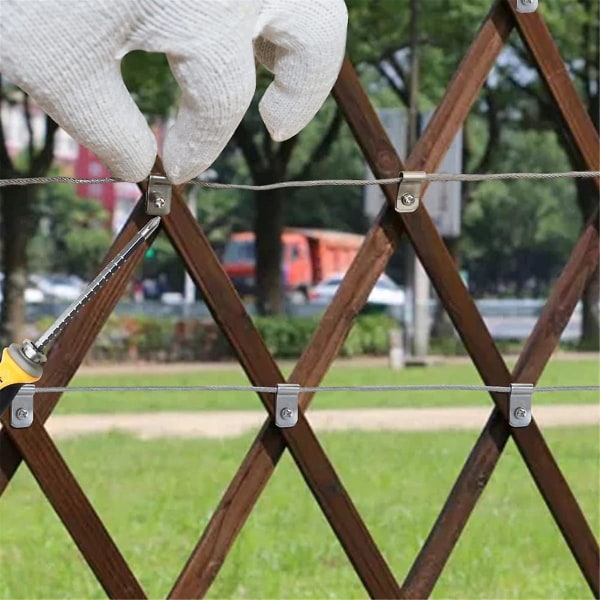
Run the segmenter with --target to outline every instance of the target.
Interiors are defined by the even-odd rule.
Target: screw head
[[[518,419],[524,419],[527,415],[527,411],[525,408],[521,407],[517,407],[514,411],[514,416]]]
[[[401,196],[401,203],[406,206],[411,206],[415,203],[416,199],[416,198],[413,194],[409,193],[406,193]]]
[[[538,0],[517,0],[516,6],[517,12],[524,13],[528,13],[535,12],[538,6]]]
[[[27,419],[29,415],[29,411],[23,408],[18,408],[15,414],[15,415],[18,420],[25,420]]]
[[[280,411],[280,415],[282,418],[287,420],[292,418],[294,414],[294,411],[287,407],[285,407]]]
[[[166,200],[161,196],[155,195],[153,199],[154,206],[159,209],[164,207],[166,203]]]

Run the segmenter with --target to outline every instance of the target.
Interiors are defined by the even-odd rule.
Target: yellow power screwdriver
[[[14,343],[3,350],[0,362],[0,416],[8,408],[22,386],[39,380],[43,372],[43,365],[46,360],[44,352],[66,325],[79,311],[118,270],[123,263],[129,258],[141,243],[148,239],[157,228],[160,222],[160,217],[155,217],[146,224],[132,239],[127,245],[100,273],[85,289],[79,297],[61,314],[47,331],[35,342],[26,339],[22,344]]]

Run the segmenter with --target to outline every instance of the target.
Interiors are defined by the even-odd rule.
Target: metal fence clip
[[[148,184],[146,198],[146,214],[154,216],[164,216],[170,214],[172,193],[172,185],[165,176],[161,175],[151,174],[148,179]]]
[[[538,7],[538,0],[516,0],[516,6],[517,12],[522,13],[532,13],[536,11]]]
[[[533,384],[512,383],[510,386],[511,389],[509,403],[509,424],[513,427],[525,427],[530,424],[532,417],[531,409],[533,390]]]
[[[275,413],[275,424],[280,428],[286,428],[293,427],[298,422],[298,399],[300,386],[297,384],[277,384],[277,389]]]
[[[34,412],[34,401],[35,385],[31,384],[23,384],[11,403],[11,411],[10,415],[12,428],[28,428],[32,425]]]
[[[421,190],[423,184],[426,178],[426,172],[415,172],[405,171],[400,173],[402,180],[399,185],[395,208],[396,212],[403,213],[412,212],[416,211],[420,204]]]

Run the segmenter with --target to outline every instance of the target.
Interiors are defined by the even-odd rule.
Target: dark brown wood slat
[[[404,582],[403,591],[409,598],[420,598],[429,597],[447,561],[502,453],[510,434],[506,421],[498,409],[494,408],[490,417],[469,456],[434,526]],[[564,330],[590,276],[598,267],[598,213],[587,225],[566,266],[562,272],[547,303],[518,360],[513,372],[513,380],[517,382],[536,383],[541,375]],[[584,564],[579,564],[596,596],[598,595],[598,546],[593,544],[583,554]],[[589,579],[595,574],[595,581]]]
[[[70,382],[123,293],[132,274],[142,258],[144,250],[139,250],[113,277],[96,297],[91,300],[71,322],[67,325],[54,344],[44,369],[44,374],[37,386],[42,387],[64,387]],[[0,497],[21,462],[20,454],[4,430],[0,434]],[[103,266],[114,257],[149,219],[144,210],[143,201],[140,201],[110,248],[103,262]],[[61,394],[46,394],[36,398],[36,419],[44,423],[60,399]]]
[[[254,442],[219,505],[172,591],[170,596],[179,598],[204,596],[218,572],[243,523],[250,513],[285,449],[283,441],[276,428],[267,420]],[[353,319],[364,305],[371,290],[397,245],[401,234],[394,211],[386,207],[370,231],[360,251],[289,380],[308,386],[318,385],[337,355],[352,325]],[[413,156],[409,162],[425,166],[428,172],[437,168],[477,96],[486,76],[504,45],[512,27],[510,15],[503,6],[497,5],[490,13],[464,59],[459,70],[463,75],[455,77]],[[352,107],[354,91],[364,93],[350,62],[346,60],[333,93],[346,112],[361,120],[370,133],[365,137],[377,159],[374,172],[380,177],[395,176],[404,168],[370,104]],[[308,406],[314,394],[303,394],[300,400],[303,411]],[[463,73],[471,73],[471,78],[465,78]]]
[[[5,430],[26,462],[40,486],[107,594],[112,598],[146,598],[144,592],[133,574],[95,511],[84,494],[42,424],[35,418],[31,427],[23,429],[14,429],[10,427],[9,411],[5,411],[2,421]]]
[[[489,385],[509,386],[512,378],[457,270],[426,210],[422,207],[415,212],[398,215],[446,310],[484,382]],[[538,487],[569,546],[575,552],[577,563],[586,568],[585,578],[589,580],[592,575],[588,570],[595,561],[595,555],[590,550],[596,543],[592,533],[576,501],[534,422],[527,429],[513,429],[511,433]],[[507,420],[507,394],[491,394],[496,406]],[[357,138],[364,138],[363,147],[368,150],[368,132],[362,130],[360,120],[353,124],[350,117],[349,122]],[[383,191],[391,205],[396,200],[393,186],[384,186]],[[354,89],[354,101],[358,103],[360,96],[359,89]],[[376,164],[377,157],[366,154],[371,164]],[[365,94],[362,101],[369,102]]]
[[[163,225],[174,246],[187,266],[214,318],[232,345],[241,364],[252,383],[261,386],[273,386],[285,380],[250,318],[203,232],[189,211],[179,191],[174,191],[171,213],[164,218]],[[385,561],[302,412],[300,412],[297,424],[292,428],[279,429],[279,436],[284,439],[306,482],[334,531],[363,584],[372,597],[399,597],[399,587]],[[272,419],[275,414],[275,399],[273,394],[258,394]],[[173,594],[189,597],[195,593],[179,584]],[[243,522],[243,515],[238,516],[230,512],[227,518],[236,521]],[[238,495],[244,500],[243,490],[238,488]]]
[[[539,11],[532,13],[519,13],[516,9],[516,3],[512,0],[504,0],[513,14],[517,27],[522,39],[532,56],[540,74],[556,104],[559,109],[566,127],[565,131],[572,136],[575,145],[588,169],[594,171],[600,170],[600,149],[598,134],[588,113],[580,97],[575,88],[550,32]],[[595,179],[596,186],[600,187],[600,179]]]
[[[564,481],[555,463],[539,432],[533,423],[527,432],[512,432],[523,456],[528,464],[530,470],[547,501],[547,502],[565,535],[574,552],[577,553],[581,549],[583,544],[575,544],[576,540],[573,535],[574,529],[579,528],[581,531],[581,521],[586,527],[585,520],[581,514],[577,514],[571,519],[572,523],[567,523],[568,519],[564,515],[572,513],[573,503],[576,503]],[[377,256],[377,267],[381,266],[381,270],[385,266],[386,258],[386,254],[390,248],[394,247],[400,232],[399,221],[402,220],[407,226],[410,237],[416,245],[416,238],[424,232],[427,233],[431,228],[431,222],[427,223],[428,219],[426,213],[424,219],[416,216],[405,216],[400,219],[394,214],[387,210],[380,217],[380,228],[377,232],[385,231],[385,235],[379,238],[381,245],[382,254]],[[257,440],[256,444],[251,451],[250,458],[250,465],[258,466],[253,462],[252,455],[252,451],[256,451],[255,455],[261,457],[260,460],[266,459],[265,468],[268,470],[254,479],[258,482],[258,487],[262,489],[274,467],[274,466],[285,447],[282,434],[285,436],[287,432],[283,432],[267,425]],[[360,292],[349,299],[354,303],[351,307],[349,311],[342,311],[341,318],[341,329],[337,329],[342,335],[335,341],[332,347],[339,342],[337,349],[333,352],[337,352],[351,325],[352,318],[356,311],[356,307],[360,308],[369,290],[362,296]],[[486,341],[486,336],[487,332],[484,327],[480,331],[481,334],[478,338],[474,333],[483,322],[481,321],[475,328],[467,329],[466,333],[462,330],[463,340],[468,349],[477,355],[486,347],[490,348]],[[241,510],[233,527],[234,532],[231,541],[235,537],[235,533],[241,526],[247,514],[256,500],[258,494],[254,499],[252,493],[248,494],[241,484],[244,484],[245,480],[243,478],[240,482],[240,486],[237,491],[243,502],[250,505],[248,511]],[[439,248],[435,248],[431,253],[427,248],[421,248],[421,253],[419,255],[424,263],[431,266],[436,267],[436,258],[441,262],[442,266],[449,261],[443,252],[439,253]],[[299,429],[302,430],[302,439],[308,438],[309,439],[314,438],[313,447],[308,449],[303,447],[302,450],[307,456],[316,453],[317,458],[322,451],[317,441],[305,420],[303,418]],[[499,417],[497,422],[508,437],[505,415],[504,416],[506,405],[498,401],[497,395],[494,399],[498,405],[495,411]],[[496,357],[492,357],[491,361],[483,361],[477,362],[473,353],[472,355],[485,382],[485,373],[490,373],[495,361],[497,364]],[[460,298],[460,289],[451,284],[447,286],[447,295],[446,300]],[[368,125],[363,124],[355,129],[355,133],[363,140],[363,146],[368,148],[369,144],[366,142],[365,133],[368,129]],[[431,151],[439,151],[440,147],[439,138],[436,142],[430,135],[432,148],[427,148],[427,145],[422,141],[424,155]],[[391,155],[381,157],[380,164],[383,170],[381,176],[385,176],[383,173],[389,164],[390,156],[394,160],[393,151]],[[273,400],[271,397],[263,398],[262,399],[268,409],[272,413]],[[565,490],[565,486],[568,493],[562,507],[558,505],[557,500]],[[279,443],[268,448],[266,445],[260,446],[271,437]],[[395,190],[387,188],[386,193],[389,200],[395,198]],[[441,246],[441,240],[437,239],[434,234],[429,241],[433,240],[433,246]],[[409,160],[409,169],[418,169],[422,168],[415,159],[415,167]],[[239,358],[249,360],[248,366],[252,364],[252,360],[241,351]],[[311,398],[305,396],[302,400],[303,407],[307,405]],[[305,477],[309,485],[313,481],[313,477],[305,473]],[[238,475],[248,473],[248,469],[243,465]],[[347,535],[352,535],[351,531],[337,535],[346,539]],[[587,551],[583,551],[586,556],[590,556],[589,552],[594,550],[590,545]],[[443,278],[437,280],[437,285],[444,287]],[[598,562],[597,559],[598,553],[597,544],[595,545],[596,567]],[[323,361],[323,373],[327,370],[326,361]],[[485,485],[485,479],[481,479],[478,484],[481,486]],[[463,80],[464,85],[469,85],[469,78]],[[317,371],[313,376],[316,379],[321,378]],[[498,10],[496,6],[496,16],[500,15],[502,9]],[[463,72],[462,68],[457,75],[458,79]],[[301,462],[297,460],[299,467],[303,470]],[[217,312],[221,309],[215,304],[215,309]],[[455,309],[455,317],[461,310]],[[307,381],[303,379],[304,385],[310,385]],[[356,516],[361,526],[362,524],[357,513]],[[589,531],[587,527],[587,531],[583,531],[585,537]],[[327,508],[320,502],[325,512]],[[299,443],[301,446],[305,446],[306,442]],[[590,568],[582,565],[583,570]],[[469,346],[465,340],[470,340],[470,346]],[[523,439],[519,443],[519,434]],[[228,323],[221,323],[225,328]],[[545,471],[540,474],[536,472],[541,470]],[[537,465],[535,461],[536,457],[539,459]],[[354,508],[349,501],[350,509]],[[428,162],[434,162],[430,157]],[[399,227],[394,231],[393,226]],[[452,118],[452,114],[449,114],[448,118]],[[539,475],[539,482],[535,474]],[[373,280],[374,281],[379,273],[378,272]],[[496,447],[498,447],[497,443],[498,439],[496,438]],[[230,331],[230,336],[235,337]],[[249,374],[251,369],[246,369]],[[482,346],[478,351],[478,345]],[[0,449],[2,440],[0,437]],[[227,545],[225,551],[226,552],[229,545]],[[323,453],[326,462],[328,461]],[[248,456],[245,463],[248,463]],[[402,169],[400,165],[398,170]],[[319,496],[315,494],[318,500]],[[313,346],[308,349],[312,350]],[[326,480],[321,483],[325,484]],[[400,164],[396,157],[396,161]],[[225,321],[229,321],[228,317]],[[276,367],[274,371],[278,371]],[[271,428],[271,432],[267,431]],[[276,454],[272,454],[273,450]],[[596,583],[596,591],[597,589],[597,581]],[[447,309],[449,304],[446,304]],[[83,497],[84,502],[86,497]],[[342,332],[346,330],[345,334]],[[429,168],[424,170],[430,170]],[[417,250],[419,254],[419,248]]]
[[[478,482],[485,483],[490,476],[510,433],[497,408],[493,413],[462,471],[460,477],[403,587],[410,597],[422,597],[429,594],[482,489]],[[515,19],[521,36],[536,62],[538,69],[561,113],[567,130],[571,135],[587,167],[591,170],[598,170],[599,156],[598,136],[583,104],[575,89],[556,46],[545,23],[538,13],[522,14],[517,12],[515,2],[505,0]],[[566,285],[558,284],[552,299],[529,339],[514,371],[515,381],[537,381],[559,338],[560,334],[581,294],[583,283],[598,264],[597,214],[588,225],[561,279]],[[599,595],[599,563],[597,542],[589,530],[582,533],[581,544],[574,545],[578,537],[565,537],[595,596]],[[580,524],[585,519],[577,506],[577,519]],[[465,513],[461,518],[455,508],[464,506]],[[580,252],[583,247],[588,249],[587,255]],[[574,498],[567,511],[573,509]],[[577,273],[578,263],[583,271]],[[580,281],[570,281],[578,276]],[[568,511],[563,518],[569,519]]]

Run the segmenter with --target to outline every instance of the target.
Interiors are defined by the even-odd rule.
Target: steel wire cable
[[[378,179],[335,179],[286,181],[263,185],[256,185],[214,182],[195,178],[187,182],[201,187],[215,189],[234,189],[252,191],[266,191],[285,188],[320,187],[327,186],[369,186],[401,183],[403,179],[402,175],[397,177]],[[524,172],[471,174],[449,173],[425,173],[424,182],[481,182],[495,180],[546,180],[576,178],[600,178],[600,171],[568,171],[564,172],[536,173]],[[48,177],[13,178],[0,179],[0,187],[61,183],[80,184],[129,183],[135,183],[113,178],[81,178],[57,176]]]
[[[244,392],[277,393],[278,388],[271,386],[242,386],[220,385],[211,386],[207,385],[189,386],[87,386],[49,387],[37,388],[34,393],[38,394],[72,392],[132,392],[136,391],[153,392]],[[434,391],[469,391],[511,393],[511,387],[505,386],[461,385],[373,385],[369,386],[344,386],[298,387],[298,393],[331,392],[399,392]],[[545,387],[532,387],[532,393],[542,392],[577,392],[600,391],[600,386],[557,386]]]

